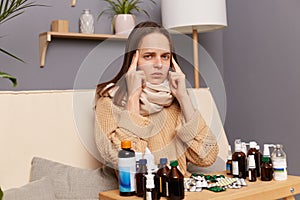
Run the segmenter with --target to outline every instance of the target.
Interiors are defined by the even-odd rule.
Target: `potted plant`
[[[106,2],[110,5],[105,9],[101,12],[100,13],[97,18],[99,20],[100,17],[104,14],[109,14],[113,17],[112,24],[115,34],[128,35],[135,25],[135,13],[141,13],[145,14],[149,17],[150,17],[149,13],[139,5],[143,3],[143,0],[101,0]],[[157,3],[153,0],[149,0],[146,2],[150,2],[154,4],[156,4]]]
[[[28,0],[1,0],[0,3],[0,25],[22,14],[25,10],[27,8],[35,6],[41,6],[43,5],[36,4],[33,2],[28,2]],[[4,78],[9,79],[12,83],[15,88],[17,85],[17,79],[13,76],[0,70],[0,78]],[[0,52],[5,54],[19,61],[24,62],[23,60],[2,48],[0,48]]]

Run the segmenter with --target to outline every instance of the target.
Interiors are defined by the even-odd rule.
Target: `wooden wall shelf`
[[[101,40],[110,39],[121,40],[125,40],[128,38],[124,36],[123,36],[108,34],[89,34],[77,33],[73,33],[67,32],[69,33],[55,32],[44,32],[39,35],[39,44],[40,62],[40,66],[42,69],[45,65],[45,61],[48,45],[52,40],[52,38],[72,39],[76,39],[93,40]]]

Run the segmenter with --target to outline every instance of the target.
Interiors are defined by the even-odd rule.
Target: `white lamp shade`
[[[174,30],[179,32],[186,33],[192,33],[192,29],[197,29],[198,32],[206,32],[215,30],[223,28],[227,26],[226,7],[226,0],[162,0],[161,3],[162,23],[165,28]]]

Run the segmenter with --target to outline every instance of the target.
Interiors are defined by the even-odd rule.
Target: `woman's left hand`
[[[171,91],[174,97],[175,96],[179,101],[183,98],[187,96],[186,83],[185,75],[182,71],[179,66],[174,59],[175,58],[172,58],[172,62],[174,69],[173,67],[174,72],[170,71],[169,72],[169,82]]]
[[[173,95],[174,96],[175,96],[179,103],[184,117],[186,122],[188,122],[192,117],[195,111],[190,98],[187,92],[185,75],[182,71],[179,66],[174,59],[175,58],[172,58],[172,62],[175,72],[173,72],[169,71],[169,82],[171,91]]]

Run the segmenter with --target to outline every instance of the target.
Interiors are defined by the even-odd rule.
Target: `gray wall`
[[[5,37],[0,39],[0,46],[25,60],[25,64],[12,59],[9,57],[0,53],[0,69],[17,77],[20,85],[16,88],[11,87],[10,81],[0,79],[0,90],[20,90],[43,89],[69,89],[73,88],[74,81],[81,64],[92,49],[94,49],[101,41],[71,40],[54,39],[49,45],[46,57],[46,63],[44,69],[39,68],[39,46],[38,39],[39,34],[50,30],[52,20],[63,19],[69,21],[69,32],[78,32],[79,28],[78,23],[80,15],[83,9],[88,8],[90,9],[95,18],[107,5],[105,2],[97,0],[78,0],[75,8],[70,6],[72,0],[39,0],[38,3],[48,5],[51,7],[36,7],[26,10],[24,14],[6,23],[1,25],[0,35]],[[100,20],[95,22],[95,33],[106,33],[111,34],[111,20],[108,15],[103,15]],[[148,11],[151,16],[150,20],[155,21],[161,24],[160,5],[160,1],[157,1],[157,5],[150,4],[141,6]],[[139,14],[137,17],[137,22],[148,20],[150,19],[145,15]],[[123,48],[124,44],[120,44],[115,48]]]
[[[300,136],[299,132],[300,128],[300,92],[299,88],[300,82],[300,41],[299,37],[300,33],[300,26],[299,22],[300,16],[300,2],[296,0],[288,0],[284,1],[278,0],[233,0],[227,1],[228,9],[228,19],[229,27],[223,32],[224,50],[224,78],[226,87],[228,107],[225,126],[230,141],[232,144],[235,138],[240,138],[246,141],[254,139],[261,144],[266,143],[280,143],[284,145],[284,149],[288,156],[288,167],[289,173],[300,175],[300,164],[298,155]]]
[[[299,9],[300,3],[296,0],[254,0],[250,1],[244,0],[227,0],[228,27],[222,31],[212,33],[200,34],[201,43],[210,54],[218,66],[225,82],[227,99],[227,112],[225,126],[229,141],[232,145],[235,138],[240,138],[245,141],[256,140],[259,144],[268,143],[282,143],[288,155],[289,173],[299,175],[300,164],[297,160],[298,141],[300,140],[299,106],[300,94],[296,87],[300,85],[299,75],[300,29],[299,23],[300,15]],[[32,8],[28,10],[20,17],[6,24],[1,25],[1,34],[6,36],[0,39],[1,47],[11,51],[25,60],[25,64],[19,62],[0,54],[0,68],[18,77],[19,87],[13,89],[7,80],[0,80],[0,90],[9,90],[54,89],[73,89],[76,76],[86,56],[100,43],[96,41],[68,40],[55,40],[49,45],[44,69],[39,68],[39,61],[38,38],[39,33],[50,30],[51,21],[55,19],[67,19],[70,23],[70,32],[78,32],[78,19],[82,10],[89,7],[95,16],[105,4],[98,0],[78,0],[75,8],[70,7],[70,1],[53,0],[51,1],[41,0],[39,2],[52,6],[47,8]],[[110,21],[104,17],[95,26],[95,33],[110,33]],[[150,11],[152,20],[160,23],[160,2]],[[114,72],[105,70],[105,78],[110,77]],[[147,20],[146,16],[139,16],[138,21]],[[116,44],[116,49],[123,48],[123,44]],[[190,70],[187,70],[189,80],[192,79]],[[92,83],[87,83],[84,87],[90,87]],[[106,57],[105,52],[101,57]]]

